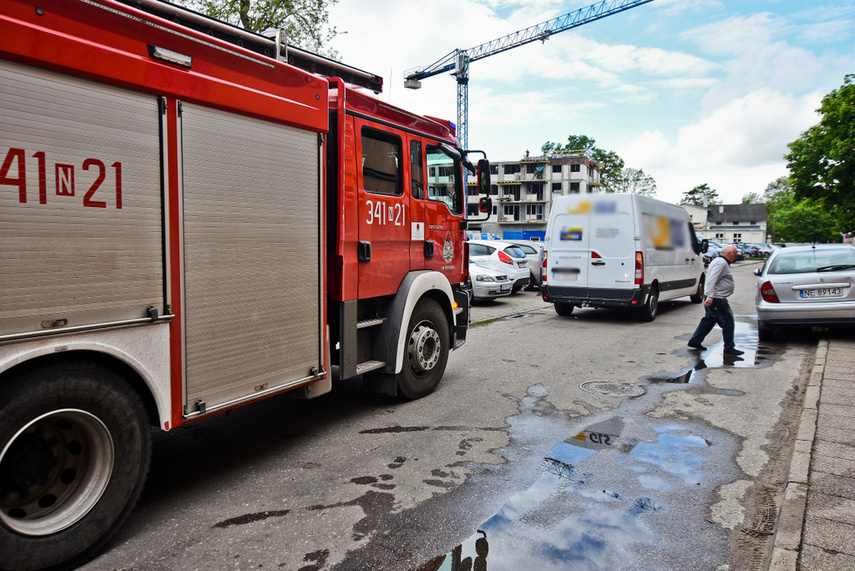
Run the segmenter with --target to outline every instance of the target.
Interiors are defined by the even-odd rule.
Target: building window
[[[750,225],[756,225],[757,223],[756,221],[752,220],[751,222],[750,220]]]
[[[520,165],[518,164],[505,164],[503,167],[503,173],[507,175],[508,174],[512,174],[519,173],[520,171]]]
[[[555,194],[559,195],[563,193],[562,183],[553,183],[552,186],[552,193]]]
[[[742,241],[742,237],[741,233],[734,233],[733,236],[733,242],[736,243],[741,243]]]
[[[556,165],[552,165],[552,172],[555,173],[561,173],[562,171],[562,165],[558,164],[554,164]]]
[[[578,182],[571,182],[570,185],[570,192],[573,193],[579,193],[580,191],[580,183]]]
[[[570,170],[572,172],[581,172],[581,168],[580,170],[581,165],[577,164],[571,164],[570,167],[571,167]]]

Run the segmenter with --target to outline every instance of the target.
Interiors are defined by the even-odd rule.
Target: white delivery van
[[[705,274],[702,256],[704,244],[699,242],[688,214],[684,208],[635,194],[610,194],[557,196],[552,206],[546,232],[542,268],[542,293],[544,301],[553,303],[558,315],[569,315],[576,306],[634,308],[642,320],[651,321],[656,317],[659,301],[689,296],[694,304],[703,301]]]

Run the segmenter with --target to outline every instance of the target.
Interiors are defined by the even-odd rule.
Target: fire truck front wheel
[[[147,473],[150,454],[150,431],[140,399],[117,374],[103,367],[80,361],[69,361],[44,369],[32,370],[6,382],[0,388],[0,546],[0,569],[41,569],[51,567],[73,567],[93,556],[107,541],[124,520],[138,499]]]
[[[450,349],[450,332],[445,314],[435,300],[423,299],[416,307],[409,322],[403,367],[398,376],[398,386],[400,394],[410,399],[420,398],[433,392],[444,374]]]

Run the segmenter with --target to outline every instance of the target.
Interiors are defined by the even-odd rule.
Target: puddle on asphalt
[[[450,552],[418,567],[416,571],[497,571],[525,569],[625,569],[630,561],[655,561],[665,544],[664,536],[703,532],[711,538],[717,533],[709,525],[708,515],[698,494],[709,494],[736,476],[727,477],[723,465],[728,464],[737,444],[719,432],[715,450],[707,439],[692,433],[691,424],[646,425],[647,438],[624,434],[625,423],[621,415],[593,424],[552,447],[543,457],[543,468],[536,481],[526,490],[512,495],[496,514],[479,526],[476,532]],[[738,356],[724,355],[721,341],[701,351],[687,349],[694,362],[679,373],[658,373],[641,378],[641,385],[622,383],[640,390],[640,394],[618,391],[625,404],[644,393],[643,386],[662,383],[685,384],[704,384],[709,369],[769,367],[775,352],[759,344],[754,323],[735,322],[735,344],[745,354]],[[698,564],[713,568],[721,564],[712,543],[691,554]],[[579,386],[590,392],[604,392],[616,383],[589,382]],[[682,561],[688,546],[678,542],[675,548],[672,543],[671,564]],[[706,387],[703,392],[741,396],[744,392]]]
[[[690,489],[701,486],[705,478],[700,468],[705,459],[703,452],[711,444],[682,425],[671,424],[655,428],[655,442],[636,442],[620,435],[625,426],[622,418],[616,417],[592,425],[553,447],[545,456],[543,473],[528,490],[512,495],[496,514],[481,525],[475,533],[449,553],[417,568],[421,571],[497,571],[527,569],[604,569],[625,567],[638,550],[653,549],[659,540],[656,525],[649,525],[648,517],[669,511],[657,497],[679,488]],[[604,488],[596,481],[596,475],[585,470],[587,462],[603,450],[616,451],[625,467],[626,476],[616,489]],[[583,499],[582,506],[575,509],[569,504],[570,496]]]

